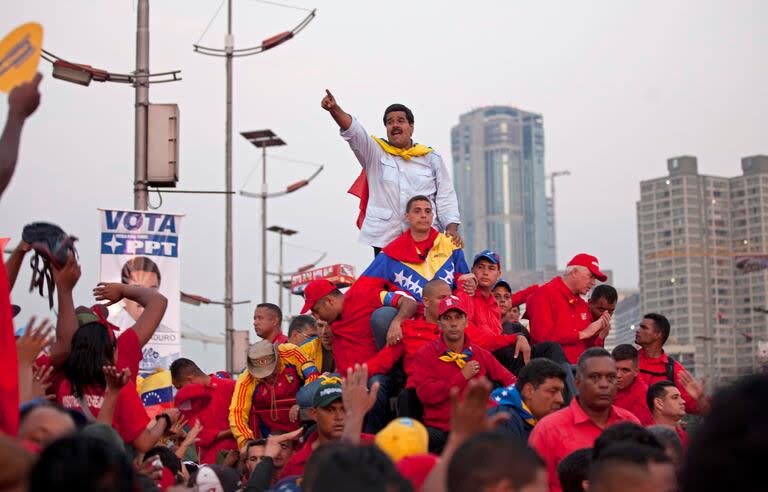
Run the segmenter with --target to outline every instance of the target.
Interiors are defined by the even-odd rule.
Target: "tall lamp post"
[[[262,302],[267,302],[266,263],[266,233],[267,229],[266,225],[267,209],[268,186],[266,180],[266,148],[270,147],[287,145],[287,144],[270,129],[247,132],[241,132],[241,135],[253,145],[262,149],[262,184],[261,188],[262,208],[261,214],[262,258]]]
[[[232,31],[232,0],[228,0],[227,19],[227,30],[224,49],[206,47],[197,44],[193,45],[195,52],[209,56],[222,57],[226,58],[226,111],[225,134],[225,185],[226,189],[225,264],[225,289],[226,357],[228,371],[232,371],[232,351],[234,342],[233,311],[233,249],[232,204],[232,98],[233,58],[254,55],[271,49],[291,39],[307,26],[316,15],[316,11],[312,10],[299,25],[290,31],[285,31],[262,41],[260,45],[248,48],[234,49],[234,35]]]
[[[284,236],[291,236],[297,233],[298,231],[273,225],[266,230],[279,234],[279,256],[278,277],[278,281],[280,286],[279,291],[279,306],[282,311],[283,305],[283,276],[284,268],[283,255],[284,251],[283,244],[283,240]]]

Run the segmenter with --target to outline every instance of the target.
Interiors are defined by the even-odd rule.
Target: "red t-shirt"
[[[238,450],[236,440],[232,437],[221,439],[216,439],[217,433],[230,429],[229,418],[229,408],[236,384],[234,380],[211,377],[210,383],[205,389],[212,393],[212,398],[208,406],[198,415],[198,419],[203,426],[200,436],[200,464],[215,464],[219,450]]]
[[[622,408],[631,412],[638,418],[643,426],[648,426],[653,425],[654,421],[646,401],[646,397],[648,385],[638,376],[631,385],[622,390],[618,390],[613,404],[618,407]]]
[[[578,449],[592,447],[596,438],[601,434],[604,429],[595,423],[582,409],[576,397],[569,406],[546,416],[535,425],[527,442],[539,455],[544,461],[547,469],[550,492],[562,492],[557,471],[557,466],[563,458]],[[628,411],[613,405],[605,428],[620,422],[627,421],[639,424],[637,417]]]
[[[127,367],[131,370],[131,381],[121,389],[116,402],[112,424],[123,440],[129,443],[134,441],[147,426],[150,420],[143,405],[135,384],[135,379],[142,356],[141,348],[136,332],[132,329],[128,329],[117,339],[116,368],[120,370]],[[81,408],[78,398],[73,395],[70,380],[62,379],[56,390],[57,401],[65,408]],[[94,417],[97,417],[103,403],[104,387],[90,386],[83,390],[83,397]]]
[[[0,261],[0,433],[14,436],[18,433],[19,410],[19,386],[18,365],[12,311],[10,297],[9,283],[4,263]]]
[[[344,375],[349,367],[353,367],[355,363],[362,364],[366,362],[378,352],[370,323],[370,319],[373,312],[380,307],[385,306],[397,307],[401,294],[353,287],[344,294],[344,300],[341,317],[330,325],[333,335],[333,352],[337,371]]]

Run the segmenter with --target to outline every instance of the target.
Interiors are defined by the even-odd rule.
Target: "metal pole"
[[[278,280],[279,279],[278,287],[279,291],[279,306],[282,311],[283,305],[283,285],[282,287],[283,279],[283,239],[284,235],[283,232],[280,232],[279,241],[280,242],[279,247],[280,248],[279,255]]]
[[[149,100],[148,89],[149,61],[149,5],[148,0],[139,0],[137,15],[136,50],[135,91],[135,166],[134,189],[134,210],[146,210],[148,201],[147,188],[147,117]]]
[[[267,228],[266,222],[267,214],[267,195],[268,191],[266,179],[266,146],[262,146],[262,162],[263,166],[262,179],[262,186],[261,190],[262,196],[262,302],[267,303],[267,257],[266,253],[267,247],[267,240],[266,236]]]
[[[225,260],[225,360],[227,371],[231,373],[235,370],[233,366],[234,338],[233,315],[233,247],[232,212],[233,201],[231,192],[233,187],[232,166],[232,70],[234,42],[232,31],[232,1],[228,0],[228,28],[225,40],[226,58],[226,96],[225,163],[225,185],[227,193],[225,200],[226,207]]]

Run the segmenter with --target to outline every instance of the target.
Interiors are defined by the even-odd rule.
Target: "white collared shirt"
[[[409,160],[385,152],[377,142],[369,135],[359,121],[353,116],[351,126],[346,130],[341,130],[341,135],[348,143],[367,175],[369,195],[365,218],[361,228],[359,242],[370,245],[383,248],[409,228],[404,218],[406,204],[411,197],[418,195],[427,196],[432,203],[435,214],[434,225],[443,232],[450,223],[460,224],[458,204],[453,184],[446,167],[440,155],[434,151],[419,157],[414,157]]]

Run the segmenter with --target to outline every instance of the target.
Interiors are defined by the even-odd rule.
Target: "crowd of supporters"
[[[361,162],[372,206],[361,206],[363,236],[376,251],[375,259],[345,293],[322,278],[306,285],[302,314],[288,319],[277,305],[263,302],[254,309],[253,328],[259,340],[248,348],[246,365],[237,374],[204,372],[196,361],[180,357],[169,366],[175,393],[173,406],[150,418],[135,386],[143,349],[163,319],[168,300],[156,289],[123,283],[99,283],[90,300],[72,298],[82,268],[73,250],[62,264],[52,263],[51,282],[56,295],[56,322],[30,320],[23,331],[13,331],[19,307],[11,304],[11,293],[29,244],[22,239],[0,269],[0,490],[165,491],[521,491],[639,491],[765,490],[757,462],[768,441],[768,419],[763,412],[768,394],[768,376],[754,375],[706,395],[703,384],[663,350],[673,328],[663,314],[647,313],[640,320],[634,344],[603,349],[618,298],[593,255],[576,254],[562,274],[545,283],[515,291],[502,277],[502,258],[489,248],[465,258],[453,190],[445,190],[445,177],[427,166],[445,166],[431,148],[412,144],[413,114],[402,105],[392,105],[384,114],[388,140],[369,138],[358,121],[342,111],[329,91],[322,101]],[[22,126],[39,104],[38,78],[11,91],[8,118],[0,143],[0,194],[7,187],[16,164]],[[106,306],[125,299],[136,304],[136,321],[124,331],[110,321]],[[419,192],[388,202],[386,181],[401,179]],[[398,167],[409,161],[426,167],[398,175]],[[434,182],[432,188],[409,178],[409,173]]]

